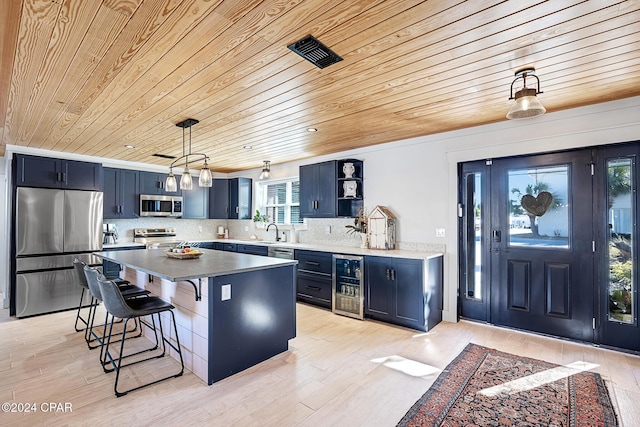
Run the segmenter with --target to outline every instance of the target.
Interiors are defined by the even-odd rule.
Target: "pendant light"
[[[535,68],[527,68],[519,70],[515,74],[515,78],[511,85],[510,100],[516,99],[514,103],[511,107],[506,117],[508,119],[521,119],[533,117],[541,115],[545,113],[546,109],[538,99],[536,95],[543,93],[540,89],[540,80],[535,74]],[[526,81],[527,76],[535,78],[537,82],[537,88],[527,88]],[[513,95],[513,85],[519,79],[523,79],[523,88]]]
[[[168,177],[166,178],[165,185],[165,191],[168,192],[176,192],[177,190],[177,182],[175,176],[174,176],[172,168],[171,167]]]
[[[263,163],[263,167],[258,179],[261,180],[266,180],[271,178],[270,167],[270,161],[264,161]]]
[[[192,190],[193,188],[193,183],[192,178],[187,165],[181,177],[180,186],[181,190]]]
[[[205,157],[205,161],[199,175],[199,186],[202,187],[211,187],[212,185],[212,175],[206,158]]]
[[[200,172],[198,182],[200,187],[212,187],[212,174],[208,162],[209,158],[206,154],[200,153],[191,153],[191,127],[200,122],[195,119],[187,119],[175,125],[183,129],[183,155],[172,162],[170,166],[170,171],[165,182],[165,191],[170,192],[175,192],[178,190],[176,179],[173,173],[173,169],[177,164],[179,165],[183,160],[185,168],[180,181],[180,190],[193,190],[193,180],[189,168],[190,159],[195,158],[195,162],[204,160],[203,166]],[[186,147],[185,128],[189,128],[189,136],[188,153]]]

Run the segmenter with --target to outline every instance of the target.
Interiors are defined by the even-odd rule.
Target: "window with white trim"
[[[302,224],[303,220],[300,215],[299,177],[282,180],[271,180],[258,183],[261,195],[260,203],[257,207],[263,215],[269,216],[269,222],[274,222],[279,225]]]

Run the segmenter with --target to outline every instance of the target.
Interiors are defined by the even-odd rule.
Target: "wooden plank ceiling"
[[[532,65],[541,81],[541,100],[548,112],[640,95],[640,1],[590,0],[525,1],[389,0],[4,0],[0,1],[0,156],[8,144],[163,165],[171,161],[151,156],[155,153],[182,156],[182,130],[174,125],[189,117],[201,121],[192,129],[192,151],[208,153],[214,171],[227,172],[259,167],[264,159],[278,163],[402,139],[506,120],[510,85],[517,70]],[[286,47],[311,33],[344,60],[321,70]]]

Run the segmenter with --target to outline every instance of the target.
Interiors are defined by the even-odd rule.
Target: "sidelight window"
[[[632,323],[635,315],[633,306],[634,284],[633,250],[634,244],[632,231],[635,217],[633,196],[635,192],[632,177],[633,164],[630,158],[609,160],[607,164],[607,193],[609,238],[608,247],[609,278],[608,283],[608,319],[615,322]]]

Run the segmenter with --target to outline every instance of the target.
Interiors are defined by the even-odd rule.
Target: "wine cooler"
[[[332,294],[332,311],[335,313],[360,319],[363,319],[364,313],[363,304],[364,306],[364,277],[363,256],[339,255],[333,255]]]

